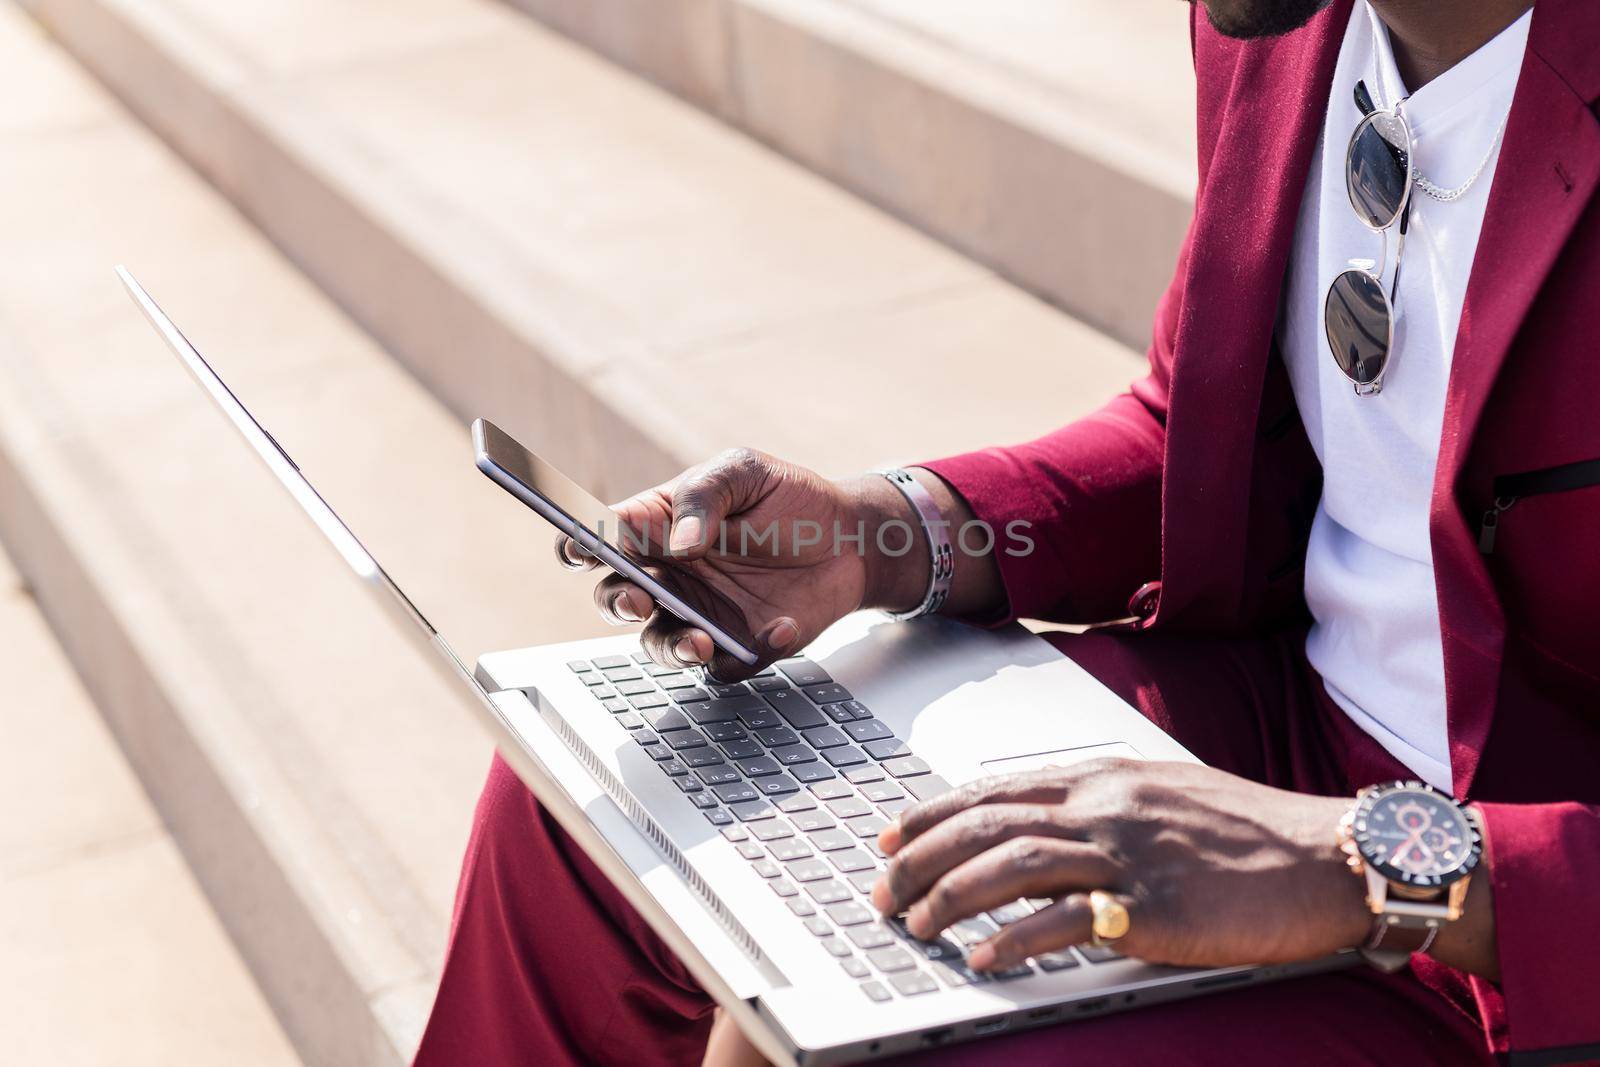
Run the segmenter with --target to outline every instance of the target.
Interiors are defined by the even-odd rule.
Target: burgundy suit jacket
[[[1600,0],[1538,0],[1465,299],[1448,389],[1431,519],[1455,788],[1484,812],[1502,981],[1470,983],[1489,1036],[1499,1051],[1567,1050],[1563,1058],[1600,1055],[1600,563],[1600,482],[1536,494],[1507,477],[1600,458],[1600,96]],[[1012,615],[1083,623],[1136,615],[1141,626],[1204,632],[1262,630],[1304,615],[1302,567],[1322,472],[1304,432],[1272,337],[1302,194],[1352,0],[1338,0],[1304,28],[1281,38],[1244,42],[1223,38],[1200,16],[1193,19],[1199,146],[1197,205],[1173,280],[1157,311],[1148,375],[1096,413],[1039,440],[929,463],[996,529],[1015,519],[1029,520],[1037,547],[1029,557],[999,556]],[[1509,486],[1525,494],[1499,517],[1492,555],[1479,550],[1482,518]]]

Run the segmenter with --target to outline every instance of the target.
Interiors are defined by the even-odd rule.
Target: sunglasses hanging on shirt
[[[1324,327],[1332,357],[1359,397],[1379,394],[1394,357],[1395,302],[1414,189],[1439,202],[1450,202],[1464,195],[1476,182],[1493,157],[1507,122],[1502,121],[1486,153],[1471,176],[1461,185],[1448,189],[1439,187],[1415,170],[1412,133],[1402,111],[1404,99],[1391,109],[1377,108],[1364,81],[1358,81],[1354,90],[1355,101],[1363,116],[1352,135],[1346,157],[1346,186],[1351,205],[1361,223],[1384,238],[1380,260],[1350,260],[1350,267],[1335,278],[1325,299]],[[1382,282],[1391,227],[1397,229],[1394,275],[1386,293]]]
[[[1357,82],[1354,97],[1364,116],[1353,133],[1346,154],[1346,182],[1349,199],[1360,223],[1384,238],[1380,260],[1351,260],[1351,266],[1334,279],[1325,298],[1324,323],[1330,351],[1337,366],[1361,396],[1379,394],[1393,354],[1394,307],[1415,179],[1411,132],[1399,104],[1393,110],[1375,108],[1364,82]],[[1394,276],[1386,293],[1383,283],[1390,228],[1397,228]]]

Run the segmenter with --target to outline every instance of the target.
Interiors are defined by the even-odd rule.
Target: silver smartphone
[[[748,668],[760,662],[743,611],[704,582],[658,558],[646,558],[630,543],[615,513],[545,461],[489,421],[479,418],[471,426],[476,465],[484,474],[610,568],[646,590],[663,610],[707,633],[718,648]]]

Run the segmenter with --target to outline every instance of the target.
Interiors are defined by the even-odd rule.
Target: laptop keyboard
[[[934,942],[911,937],[902,918],[883,920],[869,901],[870,890],[887,865],[876,835],[900,810],[952,788],[814,661],[786,659],[746,682],[717,685],[692,672],[660,667],[641,652],[569,662],[569,668],[740,855],[862,990],[875,1003],[983,982],[1004,981],[1121,958],[1109,949],[1086,946],[1041,955],[1005,972],[978,973],[965,966],[967,950],[1052,900],[1019,901],[955,925]]]

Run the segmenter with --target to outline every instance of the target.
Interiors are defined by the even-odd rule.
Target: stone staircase
[[[125,262],[206,353],[441,630],[466,654],[599,633],[585,582],[550,565],[546,530],[470,468],[464,421],[489,415],[609,497],[623,494],[729,443],[754,444],[835,473],[1028,436],[1089,410],[1137,373],[1140,359],[1123,343],[1011,281],[1014,270],[894,203],[772,149],[510,7],[492,0],[23,0],[0,11],[0,181],[0,536],[213,912],[300,1057],[309,1064],[404,1064],[415,1046],[437,979],[457,865],[488,749],[397,635],[183,374],[121,293],[110,267]]]

